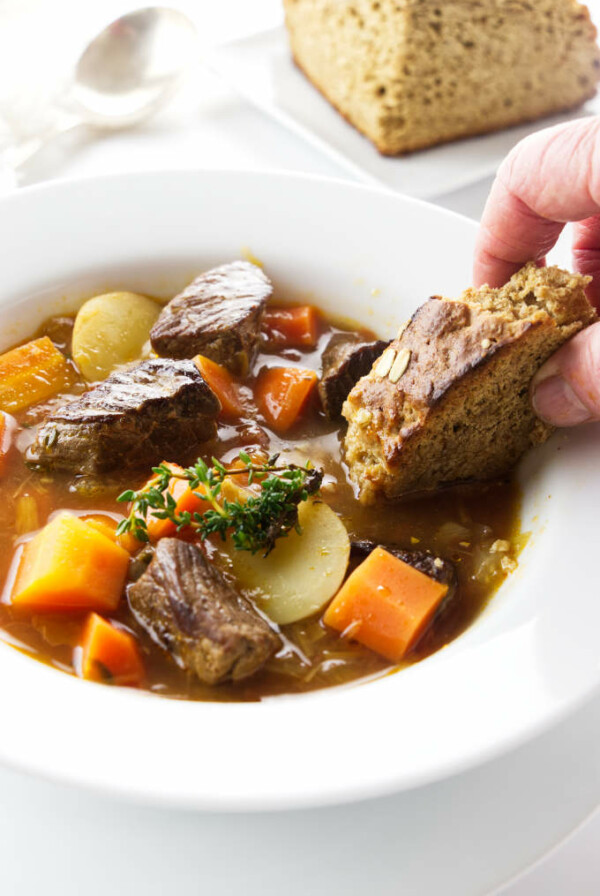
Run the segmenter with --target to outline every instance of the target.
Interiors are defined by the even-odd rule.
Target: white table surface
[[[563,839],[586,812],[592,814],[600,796],[600,698],[583,708],[566,724],[511,755],[465,775],[419,791],[349,807],[280,815],[275,826],[270,816],[207,816],[128,806],[0,769],[0,892],[7,896],[128,894],[253,893],[368,894],[408,894],[437,896],[439,876],[431,867],[447,866],[446,896],[483,896],[499,886],[492,857],[506,853],[515,873],[540,858],[538,865],[502,890],[502,896],[595,896],[600,890],[600,812],[596,814],[546,859],[531,853],[531,836],[526,836],[527,826],[543,825],[552,843]],[[50,178],[165,167],[204,167],[296,170],[338,177],[347,176],[318,152],[244,102],[206,71],[198,70],[168,108],[149,124],[127,133],[93,136],[83,130],[63,138],[34,160],[25,173],[24,183]],[[189,0],[176,4],[201,23],[207,43],[227,39],[273,24],[279,14],[276,0],[249,3],[245,0]],[[439,204],[478,219],[491,182],[486,181],[436,199]],[[428,829],[440,843],[442,830],[449,830],[447,845],[416,868],[413,847],[426,841]],[[87,0],[85,25],[133,4]],[[480,881],[474,890],[460,885],[466,879]],[[25,0],[33,15],[48,12]],[[462,843],[456,832],[463,828],[469,839]],[[11,5],[0,0],[0,17]],[[286,873],[294,878],[294,886],[284,884]]]

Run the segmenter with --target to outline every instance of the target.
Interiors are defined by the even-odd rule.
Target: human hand
[[[566,222],[574,222],[573,256],[574,270],[594,278],[586,291],[590,300],[600,311],[600,117],[575,121],[538,132],[519,143],[501,165],[484,211],[476,247],[474,270],[474,285],[502,286],[525,262],[533,259],[543,265],[547,252],[554,246]],[[567,426],[592,420],[600,420],[600,322],[580,333],[555,353],[536,375],[532,385],[532,402],[537,414],[546,421],[558,426]]]

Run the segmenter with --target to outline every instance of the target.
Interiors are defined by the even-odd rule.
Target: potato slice
[[[277,541],[276,546],[266,558],[259,554],[253,555],[245,551],[228,550],[232,572],[260,609],[277,624],[285,624],[297,621],[318,612],[336,593],[343,581],[349,561],[350,543],[346,528],[328,504],[312,501],[301,504],[299,508],[299,521],[302,528],[302,535],[294,531]]]
[[[91,382],[104,379],[117,368],[140,358],[151,328],[162,308],[158,303],[144,296],[127,292],[115,292],[97,296],[86,301],[79,311],[74,326],[72,344],[73,357],[85,379]]]

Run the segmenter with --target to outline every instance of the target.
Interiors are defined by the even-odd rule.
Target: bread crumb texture
[[[574,0],[283,0],[293,57],[304,73],[350,123],[372,140],[382,154],[401,154],[462,137],[488,132],[576,107],[595,94],[600,75],[600,52],[596,43],[597,34],[586,6]]]
[[[597,318],[584,292],[589,279],[554,267],[540,269],[530,262],[501,289],[467,289],[458,300],[433,296],[416,311],[401,336],[391,343],[384,367],[379,360],[351,391],[342,410],[349,424],[345,440],[345,453],[350,473],[365,503],[380,495],[391,497],[438,488],[455,482],[493,478],[507,473],[530,446],[545,441],[553,430],[534,415],[529,396],[530,382],[539,368],[561,344]],[[394,369],[403,371],[398,377],[389,375]]]

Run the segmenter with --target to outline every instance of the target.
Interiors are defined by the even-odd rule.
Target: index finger
[[[501,165],[484,210],[476,246],[474,269],[474,280],[476,287],[486,283],[494,287],[502,286],[526,261],[535,260],[541,262],[555,243],[566,222],[582,221],[600,213],[600,118],[594,117],[571,122],[538,132],[518,144]]]

